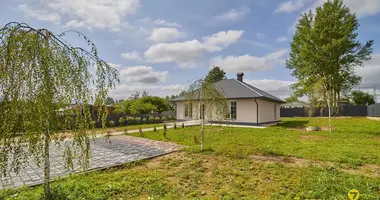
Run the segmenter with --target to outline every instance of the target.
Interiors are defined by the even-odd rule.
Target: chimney
[[[243,79],[244,73],[237,73],[237,80],[241,82],[243,82]]]

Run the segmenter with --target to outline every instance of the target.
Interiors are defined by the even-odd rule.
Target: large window
[[[191,118],[192,116],[192,104],[190,103],[186,103],[185,106],[185,117],[187,117]]]
[[[237,119],[237,103],[235,102],[230,102],[229,105],[229,113],[224,117],[227,119]]]
[[[235,102],[231,102],[230,105],[230,119],[237,119],[237,103]]]

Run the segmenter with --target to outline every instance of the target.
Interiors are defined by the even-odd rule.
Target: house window
[[[277,119],[277,104],[274,104],[274,119]]]
[[[185,106],[185,117],[187,117],[191,118],[192,116],[192,104],[190,103],[186,103]]]
[[[235,102],[230,102],[230,113],[229,118],[232,119],[237,119],[237,103]]]

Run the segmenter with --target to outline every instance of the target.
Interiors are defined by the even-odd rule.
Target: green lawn
[[[235,128],[227,127],[206,127],[206,151],[199,152],[199,144],[194,144],[200,141],[200,127],[195,127],[168,129],[166,138],[163,137],[163,132],[145,132],[143,137],[154,139],[174,142],[188,146],[184,151],[123,167],[80,175],[76,175],[53,183],[53,190],[57,199],[298,199],[347,199],[348,191],[355,188],[360,191],[360,199],[380,199],[380,174],[363,173],[366,175],[356,175],[362,166],[380,167],[380,122],[368,120],[364,118],[345,118],[333,119],[332,123],[336,130],[331,133],[327,131],[315,132],[301,132],[289,128],[311,125],[327,126],[327,118],[295,118],[293,119],[281,119],[285,122],[281,125],[264,129]],[[298,166],[286,162],[272,163],[262,162],[252,159],[252,155],[296,157],[305,159],[315,162],[329,162],[332,166],[317,165],[309,166]],[[14,190],[0,191],[0,199],[39,199],[42,195],[42,187]],[[340,165],[345,165],[350,171],[343,171]]]

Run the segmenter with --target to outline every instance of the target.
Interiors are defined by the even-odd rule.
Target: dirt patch
[[[307,128],[303,126],[300,126],[296,127],[288,128],[288,130],[292,130],[304,133],[304,132],[314,132],[312,131],[308,131],[305,129]],[[328,131],[330,130],[329,127],[320,127],[320,131]],[[331,130],[336,130],[336,127],[333,127],[332,125]]]
[[[325,162],[305,159],[293,157],[279,156],[269,156],[253,155],[249,157],[255,162],[270,164],[282,164],[293,167],[305,167],[316,166],[329,167],[333,169],[339,170],[350,174],[367,176],[370,177],[380,178],[380,167],[379,165],[371,164],[365,164],[359,167],[354,169],[351,167],[347,165],[333,162]]]
[[[318,141],[322,141],[328,138],[326,136],[312,135],[301,135],[300,138],[302,140]]]

